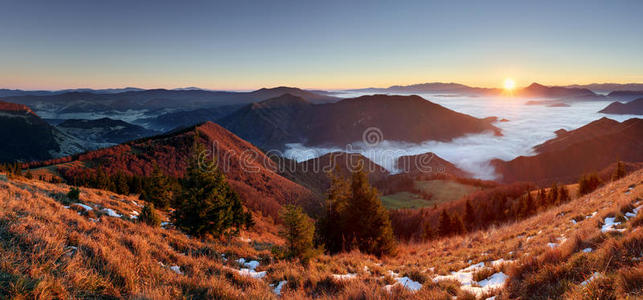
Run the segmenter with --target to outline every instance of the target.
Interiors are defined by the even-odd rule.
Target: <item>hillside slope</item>
[[[208,150],[203,155],[214,157],[218,167],[225,173],[230,184],[249,208],[276,218],[282,203],[299,203],[305,206],[320,207],[318,200],[305,188],[277,174],[275,163],[254,146],[214,123],[208,122],[179,132],[130,142],[112,147],[98,150],[79,155],[68,161],[48,167],[55,170],[72,183],[76,177],[85,176],[94,172],[100,167],[108,174],[122,173],[129,175],[150,176],[156,164],[167,175],[179,178],[183,176],[190,156],[195,134],[198,130],[199,140]]]
[[[85,150],[84,146],[77,140],[53,127],[39,117],[28,106],[0,101],[0,149],[0,162],[25,161],[42,160],[77,153]]]
[[[484,298],[498,294],[500,299],[533,297],[578,299],[582,295],[613,298],[636,297],[641,294],[641,254],[643,250],[643,213],[643,171],[638,171],[593,193],[519,222],[469,234],[422,243],[402,244],[397,256],[380,259],[356,252],[320,257],[306,267],[296,263],[273,259],[267,249],[280,241],[267,233],[226,243],[218,241],[199,241],[174,230],[170,223],[162,228],[154,228],[135,222],[134,216],[142,204],[137,199],[91,189],[81,189],[80,202],[92,210],[68,200],[64,194],[70,187],[22,179],[9,179],[0,174],[0,253],[4,260],[0,267],[0,297],[82,298],[103,297],[134,298],[179,298],[274,299],[279,294],[286,299],[316,298],[329,299],[446,299],[455,296]]]
[[[643,161],[643,119],[633,118],[620,123],[611,119],[603,118],[571,131],[559,131],[558,136],[534,148],[539,154],[532,156],[521,156],[510,161],[493,160],[492,163],[505,182],[524,181],[529,181],[547,184],[555,181],[562,182],[571,182],[576,180],[584,173],[600,171],[616,161],[637,162]]]

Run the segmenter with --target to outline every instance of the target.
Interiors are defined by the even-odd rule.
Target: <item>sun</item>
[[[514,80],[510,78],[506,78],[504,82],[504,89],[508,91],[510,91],[514,89],[515,87],[515,82]]]

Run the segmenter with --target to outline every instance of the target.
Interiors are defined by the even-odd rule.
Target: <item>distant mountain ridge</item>
[[[249,105],[217,121],[224,127],[263,149],[283,149],[286,143],[299,143],[309,146],[323,146],[344,147],[349,144],[362,141],[366,132],[371,131],[376,139],[417,143],[429,140],[448,140],[469,133],[477,133],[490,130],[500,135],[500,130],[492,125],[492,120],[479,119],[453,111],[417,96],[398,96],[376,95],[347,99],[334,103],[319,105],[313,105],[301,98],[289,94]]]
[[[639,98],[628,103],[614,102],[603,109],[599,111],[600,113],[611,114],[624,114],[643,115],[643,98]]]
[[[0,162],[26,161],[43,160],[58,157],[84,151],[86,148],[81,142],[55,128],[43,120],[28,107],[24,105],[4,102],[0,101],[0,149]]]
[[[557,86],[545,86],[537,83],[533,83],[524,88],[516,90],[514,94],[521,97],[540,97],[564,100],[600,99],[605,97],[595,93],[588,89],[582,88],[573,88]]]
[[[121,120],[115,120],[106,118],[92,120],[76,119],[69,119],[57,125],[57,128],[81,139],[95,143],[108,143],[115,144],[159,134],[160,132],[146,129],[140,126],[128,123]]]
[[[643,97],[643,91],[631,91],[627,90],[629,91],[615,91],[608,94],[609,97],[619,99],[617,100],[624,101],[629,101],[637,99]]]
[[[577,129],[569,131],[560,130],[556,132],[558,136],[534,147],[538,154],[531,156],[521,156],[509,161],[493,160],[492,164],[505,182],[528,181],[541,183],[562,182],[574,182],[584,173],[599,171],[619,160],[629,162],[643,162],[643,119],[635,118],[620,122],[606,118],[601,118]]]
[[[77,91],[52,94],[20,95],[2,97],[4,101],[28,105],[37,113],[49,119],[88,119],[94,116],[107,117],[132,121],[135,118],[153,118],[168,113],[214,108],[224,106],[249,104],[276,97],[288,93],[301,97],[312,103],[328,103],[337,102],[339,98],[323,94],[318,94],[301,89],[281,86],[274,88],[265,88],[249,92],[210,91],[189,89],[175,90],[156,89],[152,90],[133,90],[121,92],[105,93],[99,93],[83,91]]]

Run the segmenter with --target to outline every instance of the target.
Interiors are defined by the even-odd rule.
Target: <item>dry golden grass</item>
[[[229,241],[197,240],[173,229],[153,228],[128,219],[132,210],[141,211],[133,201],[144,204],[135,197],[126,197],[99,190],[81,188],[80,201],[96,208],[110,208],[126,217],[114,218],[97,211],[87,212],[75,206],[65,208],[69,186],[22,179],[8,179],[0,174],[0,290],[0,298],[123,298],[168,299],[173,298],[258,299],[277,298],[270,285],[287,280],[280,297],[290,299],[450,299],[453,295],[463,299],[474,297],[461,289],[457,282],[432,282],[434,276],[461,269],[477,262],[490,262],[501,258],[514,263],[486,268],[474,274],[477,281],[499,271],[510,275],[507,288],[484,296],[500,293],[500,298],[537,296],[542,293],[544,298],[582,298],[586,295],[597,297],[608,296],[637,298],[641,296],[641,250],[643,213],[624,222],[623,233],[600,233],[605,216],[622,216],[637,205],[643,195],[643,171],[638,171],[618,182],[611,183],[586,196],[540,213],[523,221],[469,234],[423,243],[400,244],[398,256],[379,258],[355,252],[316,258],[308,265],[273,259],[270,250],[273,245],[283,243],[275,234],[276,226],[266,219],[256,215],[257,228]],[[237,258],[256,259],[261,263],[256,271],[266,271],[266,277],[258,279],[238,274]],[[384,286],[396,283],[390,271],[423,284],[421,289],[415,293],[398,285],[387,291]],[[581,283],[597,271],[605,276],[581,286]],[[339,280],[333,274],[356,274],[355,278]],[[170,266],[180,266],[181,275],[171,271]],[[581,251],[589,247],[594,251],[587,253]],[[553,249],[547,243],[556,243]]]

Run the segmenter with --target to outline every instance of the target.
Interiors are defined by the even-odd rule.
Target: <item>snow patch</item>
[[[72,205],[78,206],[82,208],[87,211],[89,211],[93,210],[93,208],[87,205],[80,203],[73,203]]]
[[[183,272],[181,271],[179,266],[175,265],[173,266],[171,266],[170,269],[176,273],[180,275],[183,275]]]
[[[587,253],[591,252],[594,250],[591,248],[586,248],[582,250],[582,252]]]
[[[281,291],[283,287],[287,282],[288,281],[284,280],[282,282],[281,280],[273,290],[273,292],[277,295],[281,295]]]
[[[266,276],[266,271],[257,272],[253,270],[247,268],[243,268],[239,270],[235,270],[241,275],[244,276],[248,276],[259,279],[260,278],[262,278]]]
[[[358,275],[355,273],[349,273],[347,274],[334,274],[331,276],[335,279],[342,280],[352,279],[356,277]]]
[[[626,230],[624,229],[618,229],[614,227],[621,224],[620,222],[615,222],[616,217],[606,217],[604,221],[604,225],[602,226],[601,231],[604,233],[613,231],[622,232]]]
[[[384,289],[390,292],[393,287],[397,285],[401,285],[405,288],[411,291],[417,291],[421,289],[422,285],[421,283],[414,281],[411,279],[407,277],[400,277],[402,278],[397,278],[394,280],[398,281],[394,284],[385,286]]]
[[[603,276],[600,273],[596,272],[594,272],[592,276],[588,279],[580,283],[580,285],[585,286],[594,280],[599,278]]]
[[[106,208],[101,211],[105,212],[108,216],[119,218],[123,216],[117,213],[113,210],[109,208]]]

